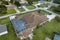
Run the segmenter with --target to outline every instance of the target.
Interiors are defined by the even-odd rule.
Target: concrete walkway
[[[21,13],[20,12],[16,7],[14,8],[17,13]]]
[[[27,6],[21,6],[26,10],[24,11],[30,11],[25,7]]]

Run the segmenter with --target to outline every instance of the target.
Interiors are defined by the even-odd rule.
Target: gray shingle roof
[[[54,37],[54,40],[60,40],[60,34],[58,33],[56,33]]]
[[[0,25],[0,33],[7,31],[7,29],[6,25]]]

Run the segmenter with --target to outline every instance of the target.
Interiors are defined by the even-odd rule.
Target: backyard
[[[18,40],[18,39],[16,35],[13,27],[9,19],[10,18],[4,18],[6,19],[1,19],[0,22],[0,24],[6,24],[7,26],[8,34],[0,36],[0,40]]]
[[[58,22],[54,19],[55,20],[50,21],[52,22],[47,22],[47,23],[41,26],[40,26],[34,30],[33,35],[34,33],[33,40],[45,40],[46,37],[48,37],[52,39],[53,37],[53,32],[60,32],[60,23]]]

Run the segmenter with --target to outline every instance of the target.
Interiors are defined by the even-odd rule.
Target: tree
[[[7,7],[3,6],[5,5],[0,5],[0,14],[6,14],[7,12]]]
[[[0,0],[1,4],[8,5],[9,4],[8,1],[2,0]]]
[[[8,1],[2,1],[2,4],[8,5],[9,4]]]
[[[15,3],[14,3],[17,7],[22,5],[18,2],[20,1],[15,1]]]
[[[60,4],[60,0],[55,0],[52,2],[59,4]]]
[[[60,14],[60,6],[56,7],[55,6],[52,10],[58,14]]]
[[[42,0],[45,1],[53,1],[51,0]]]
[[[30,6],[31,5],[33,4],[33,0],[26,0]]]
[[[54,12],[60,15],[60,6],[52,6],[50,9]]]
[[[36,11],[39,13],[40,13],[41,10]]]
[[[56,16],[55,18],[59,23],[60,21],[60,17]]]

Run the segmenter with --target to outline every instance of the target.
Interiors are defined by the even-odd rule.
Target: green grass
[[[60,32],[60,23],[58,22],[54,19],[55,20],[53,20],[50,22],[48,22],[42,26],[39,26],[39,28],[35,29],[33,33],[34,34],[33,39],[34,40],[45,40],[46,37],[48,37],[52,39],[53,37],[53,32]]]
[[[38,7],[42,7],[43,8],[48,6],[48,4],[40,4],[42,5],[38,5]]]
[[[30,6],[25,6],[30,10],[31,10],[35,8],[35,6],[29,5]]]
[[[33,4],[37,4],[39,3],[34,1]]]
[[[37,10],[33,12],[37,12],[41,14],[41,15],[45,15],[49,13],[43,10]]]
[[[13,9],[7,9],[7,13],[3,14],[0,14],[0,16],[2,16],[12,14],[16,13],[17,12]]]
[[[9,19],[10,18],[5,18],[7,19],[2,19],[0,20],[0,24],[7,24],[7,26],[8,34],[0,36],[0,40],[19,40],[16,35],[13,27]]]
[[[7,9],[7,13],[3,14],[0,14],[0,16],[2,16],[12,14],[16,13],[17,12],[13,9]]]
[[[19,8],[17,9],[21,12],[25,11],[24,8]]]
[[[43,10],[40,10],[40,13],[43,15],[45,15],[49,13]]]
[[[13,9],[7,9],[7,14],[12,14],[17,12]]]

